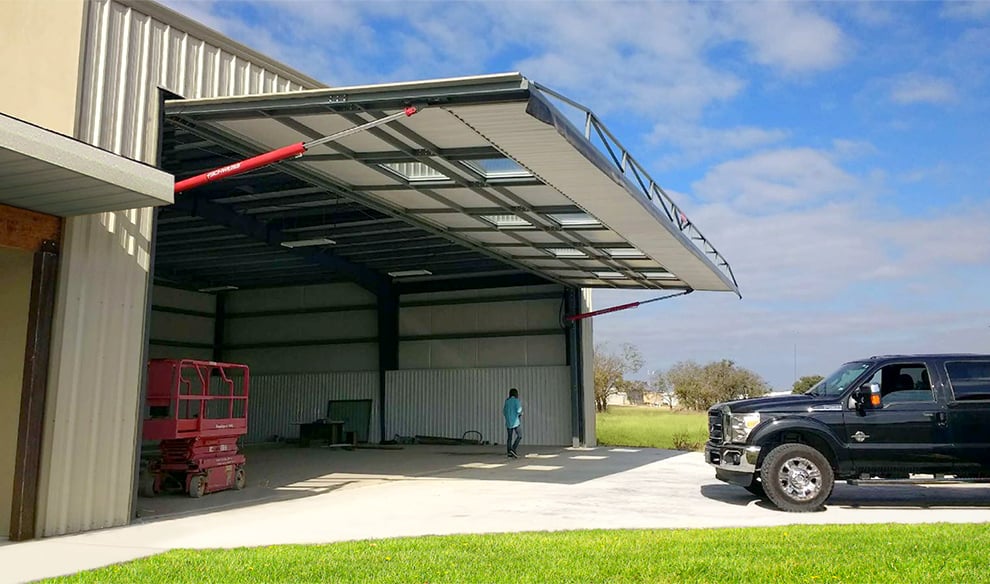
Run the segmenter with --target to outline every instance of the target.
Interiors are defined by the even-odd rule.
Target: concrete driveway
[[[824,512],[797,514],[779,512],[742,489],[717,482],[700,454],[661,450],[601,447],[592,449],[531,448],[523,458],[509,461],[498,447],[408,446],[400,450],[335,451],[316,448],[257,452],[249,457],[251,485],[243,491],[211,494],[197,501],[178,495],[138,500],[143,516],[135,525],[0,547],[1,581],[23,581],[84,570],[177,548],[235,547],[293,543],[321,543],[357,539],[438,534],[603,528],[686,528],[838,523],[990,522],[990,486],[942,486],[855,487],[839,484]]]

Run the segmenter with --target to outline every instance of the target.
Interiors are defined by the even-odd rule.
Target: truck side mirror
[[[869,383],[858,387],[853,393],[853,397],[856,403],[857,409],[870,409],[879,408],[881,404],[880,384],[876,383]]]

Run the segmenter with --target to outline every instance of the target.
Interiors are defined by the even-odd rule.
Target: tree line
[[[594,362],[594,378],[596,409],[600,412],[607,411],[609,397],[623,391],[632,401],[642,403],[647,393],[651,393],[661,404],[671,408],[675,406],[695,410],[705,410],[720,402],[765,395],[771,391],[769,384],[754,372],[726,359],[700,364],[692,360],[678,362],[665,371],[653,371],[646,381],[626,378],[640,371],[645,362],[639,349],[634,344],[626,343],[613,347],[605,343],[595,345]],[[792,388],[792,393],[803,393],[821,380],[821,376],[804,376],[795,382]]]

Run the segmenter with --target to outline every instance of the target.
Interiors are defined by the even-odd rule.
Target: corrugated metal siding
[[[298,437],[298,428],[294,422],[309,422],[326,416],[328,401],[332,399],[372,399],[372,407],[369,437],[370,442],[379,442],[378,401],[378,371],[365,372],[347,372],[312,374],[266,375],[252,376],[249,400],[249,414],[248,433],[244,441],[254,443],[270,440],[273,435],[284,437]]]
[[[569,445],[571,441],[570,420],[570,374],[567,366],[546,367],[515,367],[480,369],[409,370],[388,372],[386,378],[386,437],[424,435],[460,438],[466,431],[478,430],[487,441],[505,443],[505,432],[501,409],[510,387],[518,387],[524,408],[523,428],[524,444],[545,445]]]
[[[128,523],[132,490],[140,377],[152,214],[148,208],[68,219],[66,225],[54,328],[52,370],[47,408],[46,445],[39,504],[39,532],[47,536]],[[78,138],[121,155],[149,163],[155,161],[158,127],[158,85],[183,96],[194,97],[295,90],[302,86],[270,71],[263,63],[249,61],[113,0],[90,1],[82,70]]]

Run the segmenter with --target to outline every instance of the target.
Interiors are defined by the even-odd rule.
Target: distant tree
[[[596,408],[599,412],[607,411],[607,398],[619,391],[618,387],[625,379],[626,374],[634,373],[642,368],[644,362],[641,354],[636,346],[629,343],[623,343],[614,352],[606,342],[595,345],[594,360],[594,385]]]
[[[680,405],[689,409],[704,410],[719,402],[764,395],[769,393],[769,386],[760,376],[749,370],[735,365],[733,361],[722,359],[702,366],[693,361],[679,362],[669,369],[666,376]]]
[[[792,394],[801,394],[805,393],[813,386],[825,378],[820,375],[814,375],[810,376],[804,376],[793,383]]]

